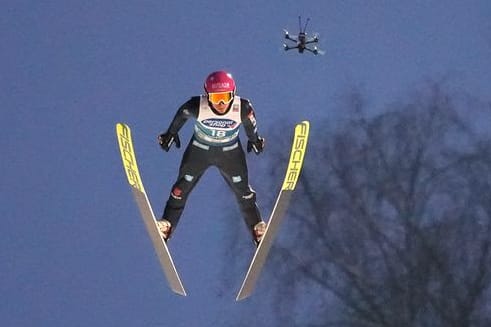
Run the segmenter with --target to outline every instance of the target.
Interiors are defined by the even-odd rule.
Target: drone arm
[[[305,47],[305,51],[306,50],[314,54],[315,55],[316,55],[320,54],[319,50],[316,48],[312,49],[307,47]]]
[[[312,38],[314,39],[309,39],[309,40],[305,42],[305,44],[318,43],[318,39],[316,38]]]
[[[297,42],[297,39],[295,37],[291,37],[289,34],[285,34],[285,39],[295,42]]]
[[[298,46],[293,46],[291,47],[285,44],[283,44],[285,52],[286,51],[287,51],[289,50],[298,48]]]

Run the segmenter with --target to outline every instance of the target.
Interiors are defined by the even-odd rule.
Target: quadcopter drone
[[[317,44],[319,40],[318,34],[314,34],[313,37],[308,37],[306,31],[307,26],[310,20],[308,17],[302,30],[301,16],[298,17],[299,23],[299,34],[295,36],[290,36],[289,32],[284,28],[285,35],[285,39],[296,43],[293,47],[286,44],[282,44],[285,51],[293,49],[298,49],[298,53],[302,53],[306,50],[316,55],[320,54],[324,54],[324,52],[315,46],[312,48],[308,47],[309,44]]]

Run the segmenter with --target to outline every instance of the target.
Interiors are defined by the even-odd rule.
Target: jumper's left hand
[[[249,139],[247,146],[247,152],[251,152],[253,150],[256,155],[257,155],[263,151],[265,143],[265,139],[259,136],[255,142],[251,142]]]

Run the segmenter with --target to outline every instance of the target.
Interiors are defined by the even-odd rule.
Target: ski
[[[295,126],[295,131],[289,162],[283,183],[270,217],[267,226],[265,233],[261,242],[256,250],[240,289],[236,298],[236,302],[251,296],[272,245],[280,225],[284,217],[301,172],[309,135],[310,125],[308,121],[303,121]]]
[[[186,297],[186,293],[177,271],[166,243],[160,233],[157,226],[155,216],[144,188],[137,164],[132,140],[130,126],[119,122],[116,126],[116,132],[118,140],[121,157],[128,181],[139,209],[140,213],[157,255],[169,285],[173,292]]]

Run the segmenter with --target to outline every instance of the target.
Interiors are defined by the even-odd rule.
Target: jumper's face
[[[222,102],[218,103],[220,104],[216,104],[212,103],[212,107],[218,112],[221,113],[225,113],[229,105],[227,102],[227,104]]]
[[[212,106],[216,111],[220,113],[224,113],[227,109],[232,101],[234,96],[234,92],[219,92],[217,93],[208,93],[208,99]]]

